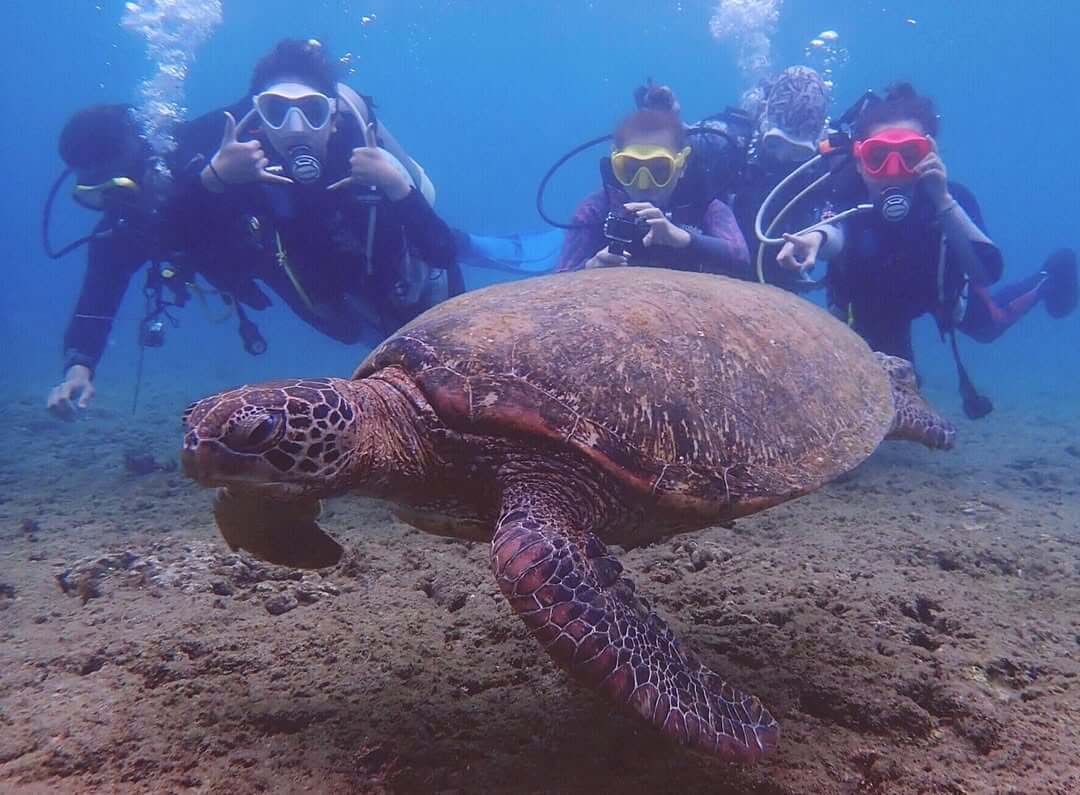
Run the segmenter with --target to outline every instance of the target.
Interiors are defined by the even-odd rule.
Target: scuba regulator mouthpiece
[[[882,191],[877,203],[879,212],[886,221],[896,223],[905,219],[911,211],[912,199],[907,190],[897,186],[891,186]]]
[[[310,184],[319,180],[322,174],[321,163],[311,147],[304,144],[300,144],[289,148],[288,155],[289,172],[293,179],[302,184]]]

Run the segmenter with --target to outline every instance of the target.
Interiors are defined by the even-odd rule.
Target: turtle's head
[[[259,488],[280,495],[330,496],[346,491],[359,466],[359,409],[355,399],[356,383],[341,379],[298,379],[245,386],[209,397],[192,405],[184,414],[183,470],[188,476],[205,486],[243,486]]]

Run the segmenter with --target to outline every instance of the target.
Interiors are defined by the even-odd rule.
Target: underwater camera
[[[159,317],[146,318],[140,325],[139,334],[139,344],[144,347],[158,348],[163,346],[165,342],[165,325],[163,320]]]
[[[261,355],[266,352],[268,346],[266,341],[255,324],[245,316],[241,316],[238,332],[241,338],[244,350],[251,355]]]
[[[627,215],[614,212],[609,212],[605,220],[603,229],[605,238],[609,241],[608,251],[613,254],[621,255],[632,249],[643,249],[643,240],[649,229],[648,223],[635,215]]]

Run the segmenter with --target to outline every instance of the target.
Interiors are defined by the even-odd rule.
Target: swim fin
[[[1046,261],[1043,270],[1046,274],[1046,279],[1040,287],[1048,314],[1055,318],[1062,318],[1070,314],[1077,306],[1078,281],[1076,252],[1071,249],[1061,249],[1052,254]]]

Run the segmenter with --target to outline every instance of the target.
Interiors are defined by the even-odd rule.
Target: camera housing
[[[608,213],[604,223],[604,236],[609,241],[608,252],[620,255],[630,251],[643,249],[643,240],[649,230],[649,225],[645,220],[633,215],[620,214],[613,211]]]
[[[165,325],[163,320],[158,318],[154,319],[148,319],[142,323],[140,328],[139,341],[141,345],[145,347],[158,348],[163,346],[165,342]]]

